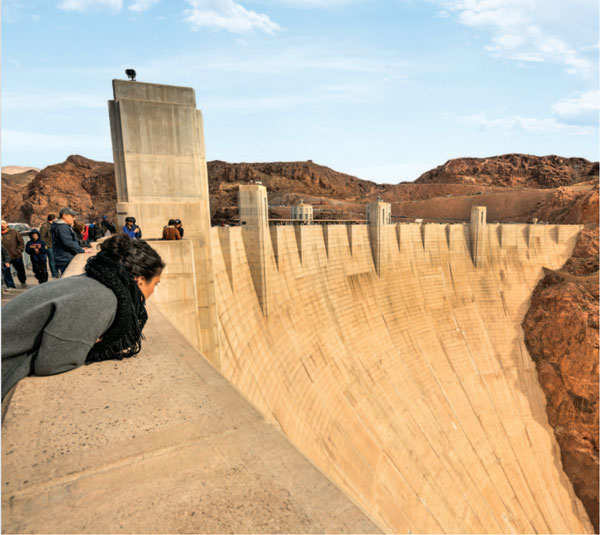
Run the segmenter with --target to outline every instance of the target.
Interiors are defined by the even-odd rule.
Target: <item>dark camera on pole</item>
[[[136,81],[136,71],[133,69],[127,69],[126,68],[125,73],[130,80],[132,81]]]

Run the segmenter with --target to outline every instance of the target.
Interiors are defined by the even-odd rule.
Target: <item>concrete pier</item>
[[[471,246],[473,262],[476,267],[481,267],[484,265],[486,250],[485,252],[486,230],[486,206],[473,206],[471,212]]]
[[[118,225],[123,225],[125,216],[134,216],[142,229],[144,239],[161,238],[163,228],[171,218],[181,218],[186,229],[185,238],[192,242],[195,267],[200,350],[218,369],[219,363],[219,347],[215,299],[212,245],[209,238],[210,226],[210,211],[202,116],[196,106],[194,90],[190,88],[119,80],[113,80],[114,100],[109,101],[109,110],[117,192]]]
[[[240,185],[239,192],[239,216],[244,246],[253,282],[264,316],[268,317],[268,279],[267,248],[269,235],[268,220],[268,210],[267,191],[265,186],[257,184]]]
[[[391,223],[391,207],[390,203],[379,201],[367,205],[366,213],[369,229],[369,236],[375,269],[378,275],[382,274],[385,262],[384,255],[388,248],[387,243],[389,235],[388,228]]]

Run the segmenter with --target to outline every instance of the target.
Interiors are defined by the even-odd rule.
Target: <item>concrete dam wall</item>
[[[169,263],[157,299],[158,306],[216,369],[381,528],[391,532],[584,532],[592,528],[560,464],[560,455],[544,410],[545,403],[532,361],[524,345],[521,324],[532,291],[544,267],[559,268],[571,253],[579,226],[486,225],[485,208],[473,208],[470,225],[390,224],[390,204],[378,201],[368,206],[368,225],[323,225],[269,226],[267,189],[259,184],[240,185],[240,227],[209,228],[208,182],[200,112],[195,112],[194,90],[115,81],[111,121],[121,138],[113,140],[121,216],[143,213],[149,229],[160,229],[178,206],[186,209],[186,240],[182,243],[154,242]],[[183,108],[191,119],[191,126],[175,119]],[[156,168],[163,168],[161,189],[156,188]]]
[[[18,385],[3,434],[3,527],[5,531],[160,532],[323,532],[460,533],[590,533],[593,528],[563,469],[534,366],[524,344],[521,323],[543,268],[559,269],[571,254],[580,225],[486,225],[484,208],[474,208],[469,224],[390,224],[390,206],[381,202],[369,204],[368,225],[269,225],[267,191],[260,183],[240,186],[240,227],[210,228],[206,166],[201,119],[192,89],[114,80],[115,100],[110,103],[119,216],[134,215],[168,265],[152,299],[146,344],[140,358],[116,364],[108,361],[53,378],[28,378]],[[168,218],[184,219],[185,240],[175,242],[158,240]],[[105,517],[83,511],[91,496],[107,512]]]
[[[263,413],[277,424],[288,439],[388,532],[582,532],[590,529],[586,516],[561,468],[559,452],[545,413],[545,402],[532,361],[525,348],[520,324],[528,305],[528,299],[545,266],[560,267],[569,256],[579,227],[562,226],[486,225],[484,266],[473,266],[468,225],[405,225],[384,227],[387,236],[382,275],[376,273],[367,226],[332,226],[325,230],[317,226],[271,228],[276,249],[266,240],[268,317],[263,315],[239,228],[212,229],[221,373]]]

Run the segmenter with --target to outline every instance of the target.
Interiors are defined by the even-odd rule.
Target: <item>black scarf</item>
[[[86,363],[115,359],[119,360],[136,355],[141,350],[142,330],[147,320],[147,315],[144,297],[132,275],[126,270],[124,266],[111,255],[105,252],[100,252],[86,262],[85,272],[88,276],[98,281],[110,289],[117,298],[117,309],[114,321],[98,342],[91,349],[86,359]]]

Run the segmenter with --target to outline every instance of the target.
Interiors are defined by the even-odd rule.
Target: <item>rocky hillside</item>
[[[441,183],[446,184],[467,184],[490,185],[508,187],[549,188],[572,185],[582,181],[589,180],[598,174],[598,162],[591,162],[582,158],[566,158],[554,155],[541,157],[523,154],[509,154],[487,158],[462,158],[450,160],[444,164],[421,175],[414,183],[421,184]]]
[[[113,164],[91,160],[78,155],[68,156],[65,162],[47,167],[36,173],[32,179],[20,186],[12,180],[16,175],[3,176],[2,209],[3,218],[9,221],[29,223],[33,226],[38,226],[45,220],[48,213],[58,213],[61,207],[69,206],[81,215],[81,220],[88,221],[105,214],[115,217],[116,201],[116,194]],[[16,189],[20,190],[20,195],[12,192]]]
[[[550,222],[565,222],[588,221],[593,217],[598,195],[587,195],[594,184],[581,182],[581,176],[589,180],[598,166],[579,158],[541,157],[516,155],[508,155],[480,160],[468,158],[453,160],[425,174],[414,183],[402,183],[397,185],[379,184],[342,173],[312,162],[230,163],[214,161],[208,163],[212,224],[234,223],[237,216],[237,185],[259,181],[269,190],[270,214],[272,218],[290,218],[290,205],[302,199],[313,204],[316,219],[365,219],[365,204],[379,198],[392,203],[392,215],[399,221],[417,217],[451,221],[468,219],[471,204],[486,204],[491,218],[500,221],[527,221],[533,217]],[[26,175],[3,175],[3,216],[11,221],[22,221],[39,226],[48,212],[57,212],[62,206],[69,205],[82,214],[80,219],[87,220],[103,214],[114,215],[116,197],[113,164],[105,162],[98,162],[79,156],[70,156],[66,161]],[[524,190],[523,168],[544,184],[574,182],[580,190],[564,189]],[[557,178],[549,178],[550,169],[557,169]],[[485,170],[474,178],[475,169]]]
[[[598,227],[586,228],[580,235],[572,256],[561,270],[554,272],[547,270],[547,274],[540,282],[533,293],[529,310],[523,322],[525,339],[529,352],[536,364],[539,380],[547,399],[546,411],[561,451],[562,464],[598,533],[599,495],[599,461],[598,360],[599,336]]]

